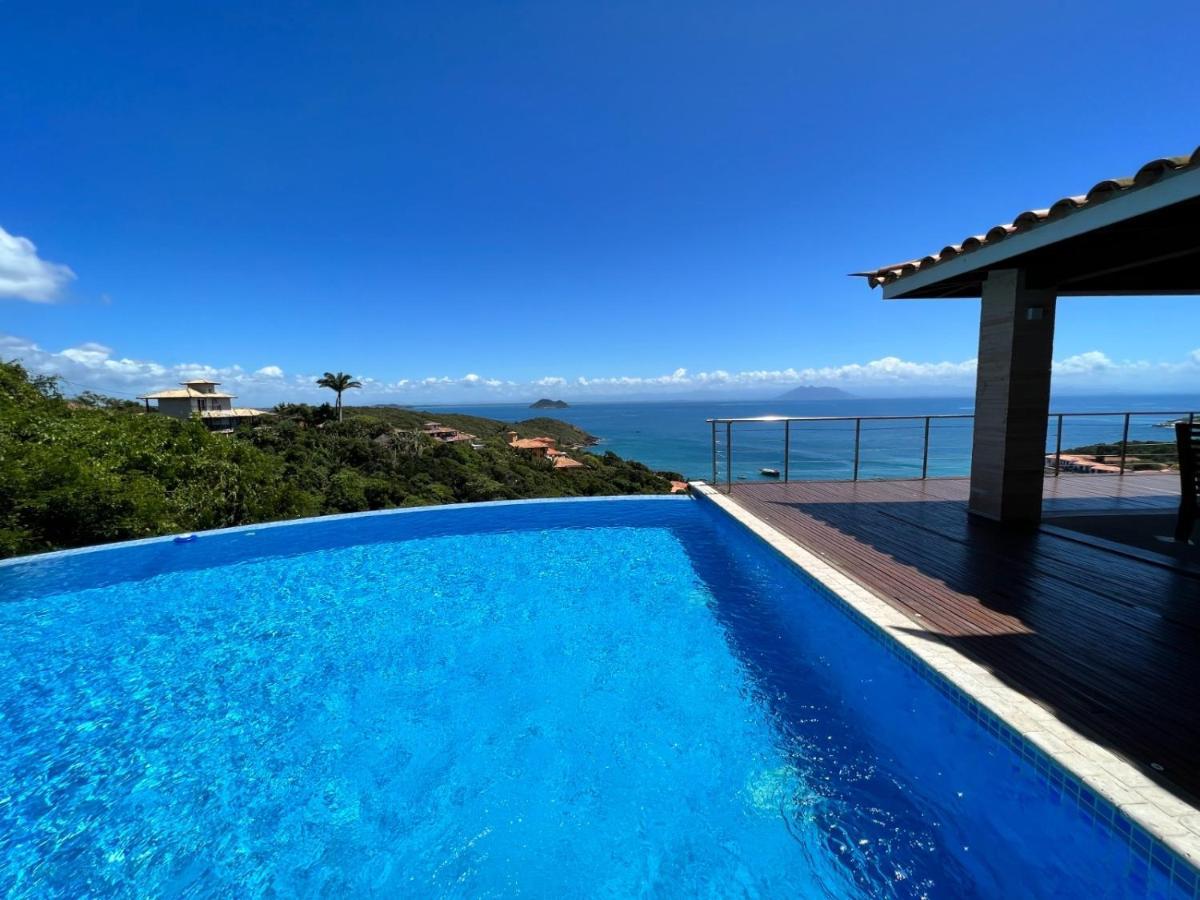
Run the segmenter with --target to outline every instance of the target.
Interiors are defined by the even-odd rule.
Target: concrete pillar
[[[969,509],[971,513],[1007,524],[1030,526],[1040,522],[1051,380],[1051,368],[1056,297],[1052,291],[1025,289],[1022,270],[1009,269],[989,271],[982,290],[981,314]]]

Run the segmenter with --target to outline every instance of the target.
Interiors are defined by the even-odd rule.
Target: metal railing
[[[791,481],[795,426],[830,426],[836,423],[853,423],[852,461],[849,466],[848,479],[856,482],[862,477],[864,431],[871,433],[903,427],[898,423],[911,423],[920,430],[919,471],[913,460],[913,473],[890,478],[931,478],[931,432],[953,421],[974,423],[974,414],[933,414],[925,415],[851,416],[777,416],[710,418],[705,421],[711,426],[712,485],[719,485],[719,463],[723,448],[726,490],[731,490],[734,479],[734,426],[782,426],[782,469],[761,469],[776,474],[785,483]],[[1175,447],[1173,436],[1167,441],[1131,441],[1131,426],[1136,418],[1154,418],[1160,421],[1137,425],[1139,429],[1166,426],[1164,419],[1184,420],[1193,424],[1200,414],[1194,411],[1138,411],[1109,412],[1055,412],[1048,416],[1047,429],[1053,428],[1053,439],[1046,442],[1046,472],[1056,477],[1064,471],[1064,423],[1070,420],[1081,420],[1072,426],[1075,433],[1074,443],[1081,442],[1084,429],[1105,430],[1113,439],[1097,440],[1083,446],[1114,447],[1113,453],[1096,453],[1100,460],[1087,464],[1070,459],[1067,471],[1113,471],[1121,476],[1139,466],[1159,467],[1159,462],[1144,459],[1147,452],[1162,452],[1165,458]],[[949,455],[964,471],[951,473],[965,476],[969,470],[971,448],[968,444]],[[752,453],[761,459],[770,451],[760,443]],[[1120,436],[1116,439],[1107,420],[1120,423]],[[847,480],[842,478],[807,478],[801,480]],[[892,461],[892,469],[910,464]],[[1105,462],[1110,455],[1118,458],[1115,464]],[[1140,454],[1137,458],[1130,455],[1131,446]],[[719,441],[723,429],[724,443]]]
[[[1190,411],[1147,412],[1139,411],[1127,411],[1115,413],[1095,412],[1051,413],[1050,421],[1056,421],[1055,436],[1055,446],[1052,463],[1048,458],[1047,469],[1052,469],[1055,476],[1062,473],[1063,435],[1064,419],[1068,417],[1120,417],[1122,421],[1121,437],[1112,443],[1119,448],[1118,455],[1117,474],[1124,475],[1129,462],[1130,436],[1131,421],[1134,416],[1143,417],[1169,417],[1185,420],[1190,424],[1195,423],[1198,413]],[[1176,445],[1172,434],[1171,440],[1159,442],[1135,442],[1139,450],[1155,446],[1174,449]]]

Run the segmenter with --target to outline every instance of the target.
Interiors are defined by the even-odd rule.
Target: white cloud
[[[70,348],[61,352],[64,357],[85,366],[101,365],[108,360],[112,352],[110,348],[98,343],[86,343],[75,348]]]
[[[458,377],[440,375],[385,381],[362,375],[363,388],[352,393],[351,402],[389,402],[418,403],[514,400],[524,402],[552,387],[556,395],[569,398],[663,396],[712,392],[721,396],[744,394],[760,397],[798,385],[839,386],[853,393],[914,396],[926,392],[970,394],[974,386],[976,360],[917,362],[891,356],[865,362],[822,367],[730,371],[719,369],[692,373],[682,366],[662,375],[577,376],[570,380],[560,376],[547,376],[520,383],[471,373]],[[245,404],[270,405],[283,400],[318,402],[332,395],[315,386],[315,374],[286,374],[280,366],[268,365],[249,371],[238,365],[217,366],[200,363],[169,364],[117,356],[112,348],[92,341],[57,351],[46,350],[29,340],[0,334],[0,359],[20,359],[34,372],[60,375],[68,381],[68,392],[88,389],[130,396],[171,386],[187,378],[204,377],[220,382]],[[1192,388],[1200,374],[1199,348],[1174,362],[1118,361],[1097,350],[1069,356],[1054,362],[1055,388],[1168,390]]]
[[[58,299],[66,285],[76,277],[69,267],[41,259],[33,242],[24,237],[12,235],[0,226],[0,298],[10,298],[42,303],[50,303]]]
[[[974,379],[976,361],[924,363],[906,361],[896,357],[885,357],[865,363],[853,363],[839,366],[801,369],[749,370],[733,373],[720,369],[689,374],[688,370],[681,368],[660,376],[578,377],[574,383],[577,387],[595,391],[602,389],[661,388],[667,389],[712,387],[743,388],[763,386],[830,385],[853,387],[933,382],[948,383],[969,383]],[[543,379],[533,383],[540,385],[548,380]]]
[[[854,363],[835,367],[809,368],[796,373],[798,382],[808,384],[867,385],[940,382],[953,384],[973,382],[976,369],[976,359],[971,359],[959,362],[948,361],[928,363],[908,361],[892,356],[888,356],[862,364]]]
[[[1115,366],[1112,360],[1105,354],[1099,351],[1090,351],[1071,356],[1059,361],[1055,361],[1053,365],[1054,375],[1093,374],[1111,371]]]

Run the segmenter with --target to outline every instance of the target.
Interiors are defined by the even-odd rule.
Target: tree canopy
[[[479,449],[467,443],[443,444],[428,438],[418,427],[434,414],[407,409],[358,407],[341,423],[335,407],[288,404],[229,435],[212,434],[198,421],[144,413],[120,401],[95,395],[74,400],[64,399],[57,378],[31,374],[18,363],[0,361],[0,556],[320,514],[466,501],[667,492],[674,473],[659,473],[610,453],[572,452],[585,466],[567,473],[508,447],[503,434],[512,428],[525,437],[550,433],[565,444],[585,443],[589,436],[565,423],[541,418],[513,425],[485,418],[437,414],[437,420],[478,435]]]
[[[351,389],[357,389],[362,387],[361,382],[354,379],[345,372],[325,372],[323,376],[316,381],[317,386],[336,391],[336,403],[335,407],[339,421],[342,421],[342,411],[343,407],[342,396],[345,391]]]

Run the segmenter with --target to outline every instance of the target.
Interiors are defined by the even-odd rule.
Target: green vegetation
[[[595,444],[598,439],[584,431],[568,423],[548,417],[536,417],[522,420],[512,425],[510,430],[516,430],[521,437],[528,437],[547,436],[555,438],[561,447],[583,446]]]
[[[579,446],[588,446],[596,443],[596,438],[571,424],[547,417],[536,417],[513,423],[507,423],[483,417],[451,413],[424,411],[392,406],[345,407],[347,417],[369,418],[401,429],[418,429],[426,422],[435,421],[446,426],[475,435],[480,438],[503,437],[508,431],[516,431],[520,437],[535,437],[546,436],[554,438],[563,449]],[[279,407],[284,411],[292,407]]]
[[[339,423],[343,418],[343,392],[350,389],[358,389],[362,387],[361,382],[355,380],[348,374],[341,372],[336,373],[326,372],[321,378],[316,381],[317,386],[336,391],[336,402],[335,407]]]
[[[553,435],[564,446],[587,443],[590,436],[568,424],[549,419],[532,419],[512,426],[490,419],[385,407],[347,407],[345,421],[339,423],[337,407],[296,404],[277,407],[276,416],[247,425],[231,436],[211,434],[201,423],[142,413],[137,405],[96,395],[66,400],[55,378],[29,374],[19,363],[0,362],[0,557],[120,540],[320,514],[465,501],[667,492],[675,473],[657,473],[612,454],[572,453],[586,468],[555,472],[548,463],[508,448],[503,435],[511,428],[523,436]],[[477,435],[481,450],[467,443],[441,444],[420,433],[419,425],[432,419]]]
[[[1174,440],[1162,441],[1130,440],[1127,447],[1126,468],[1135,471],[1151,471],[1175,468],[1178,464],[1177,446]],[[1099,461],[1118,464],[1121,454],[1121,442],[1088,444],[1087,445],[1063,450],[1063,455],[1075,455],[1092,457]]]

